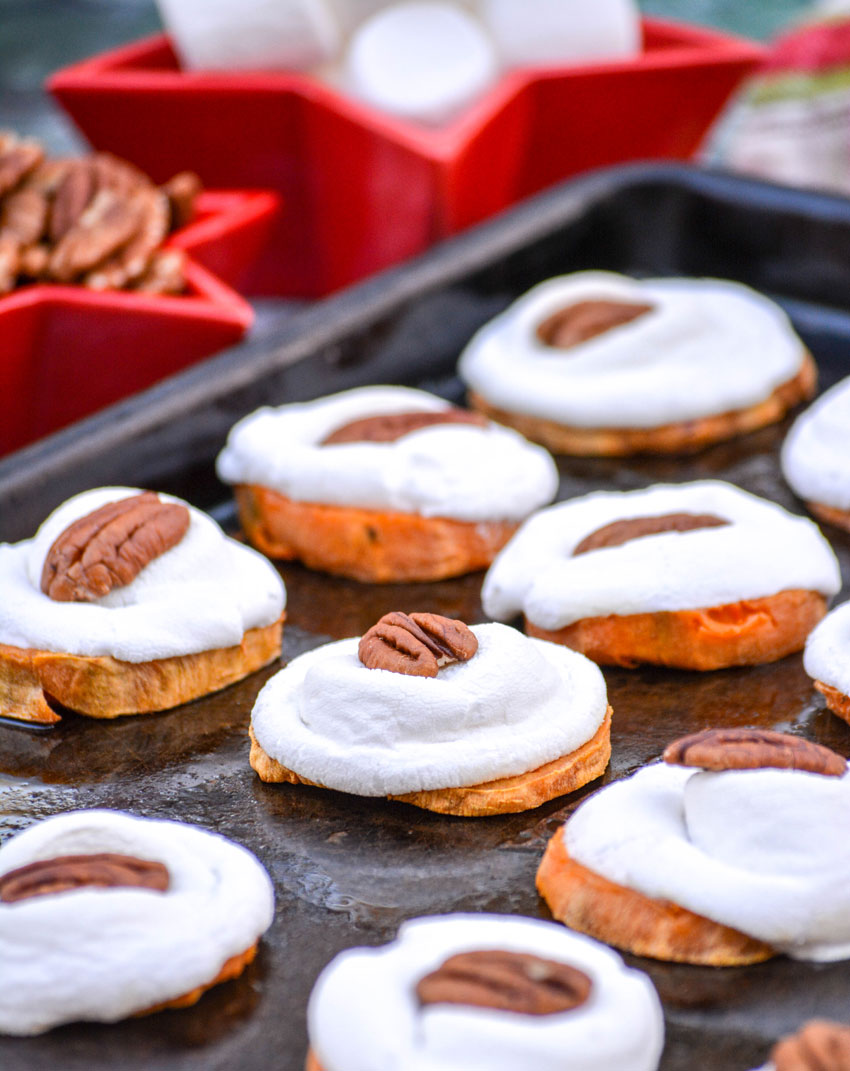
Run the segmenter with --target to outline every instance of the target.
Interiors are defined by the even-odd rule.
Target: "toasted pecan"
[[[189,529],[190,517],[187,507],[178,503],[163,503],[152,492],[144,492],[106,505],[75,521],[58,536],[47,553],[41,577],[41,590],[55,601],[92,601],[105,595],[114,588],[130,584],[150,562],[177,544]]]
[[[362,418],[346,424],[336,429],[323,439],[320,445],[330,445],[357,442],[391,442],[420,429],[443,424],[461,424],[485,427],[489,422],[485,417],[477,413],[454,407],[440,411],[391,413]]]
[[[44,158],[44,152],[39,143],[32,139],[21,139],[11,132],[0,132],[0,196],[3,196],[16,187],[25,177],[36,169]]]
[[[847,769],[845,760],[832,750],[799,737],[767,730],[726,728],[728,729],[709,729],[682,737],[668,745],[663,754],[664,761],[674,765],[691,766],[714,771],[774,768],[799,770],[829,776],[843,776]]]
[[[408,615],[398,611],[386,615],[361,638],[358,653],[361,662],[371,669],[383,669],[403,674],[436,677],[441,664],[468,660],[477,652],[478,642],[474,634],[463,622],[428,613],[415,613]]]
[[[850,1027],[834,1022],[822,1020],[811,1020],[797,1034],[783,1039],[772,1049],[771,1058],[775,1071],[850,1071]]]
[[[665,515],[627,518],[613,522],[589,534],[574,549],[573,556],[604,548],[619,546],[636,539],[668,532],[684,532],[728,525],[729,521],[711,514],[670,513]]]
[[[168,889],[170,881],[168,869],[161,863],[113,853],[62,856],[34,862],[0,876],[0,901],[10,903],[42,896],[56,894],[86,887],[113,888],[143,888],[163,892]]]
[[[572,1010],[586,1003],[592,988],[591,979],[578,969],[567,964],[529,954],[500,950],[482,950],[453,955],[436,970],[422,978],[415,988],[421,1005],[450,1004],[490,1008],[529,1015],[550,1015]]]
[[[653,310],[652,304],[604,300],[585,300],[559,310],[548,317],[538,326],[536,334],[539,340],[549,347],[564,350],[596,337],[615,327],[627,324]]]

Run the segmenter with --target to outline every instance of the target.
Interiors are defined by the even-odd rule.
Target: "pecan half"
[[[58,182],[52,204],[49,228],[49,237],[53,243],[60,241],[77,222],[89,204],[94,195],[96,186],[94,172],[89,160],[84,159],[67,162],[63,173]]]
[[[737,769],[754,769],[771,768],[800,770],[830,776],[842,776],[847,770],[845,759],[830,749],[795,736],[767,730],[766,729],[709,729],[683,737],[669,744],[662,755],[666,763],[717,771]]]
[[[88,158],[94,173],[96,190],[108,189],[122,196],[130,195],[140,189],[150,187],[152,183],[148,176],[140,169],[126,160],[107,152],[97,152]]]
[[[150,188],[138,190],[124,202],[136,215],[136,228],[132,238],[115,253],[86,275],[84,281],[85,285],[93,289],[122,289],[144,275],[154,254],[167,235],[169,226],[170,214],[167,198],[158,189]]]
[[[795,1035],[781,1040],[772,1050],[771,1059],[776,1071],[850,1071],[850,1027],[830,1021],[813,1020],[808,1023]]]
[[[383,616],[361,639],[358,650],[360,661],[370,669],[382,669],[409,675],[436,677],[440,666],[452,662],[469,660],[478,650],[478,641],[474,634],[463,622],[428,613],[415,613],[408,615],[398,611]]]
[[[357,442],[391,442],[422,428],[444,424],[465,424],[484,427],[490,422],[481,414],[453,407],[445,410],[434,412],[411,412],[379,415],[356,420],[338,428],[321,441],[320,445],[328,445]]]
[[[21,245],[17,238],[9,234],[0,234],[0,296],[12,290],[16,284],[17,278],[20,271],[21,259]]]
[[[574,549],[573,556],[603,548],[619,546],[636,539],[667,532],[684,532],[728,525],[728,521],[714,515],[704,514],[673,513],[659,516],[637,517],[615,521],[589,534]]]
[[[134,282],[132,289],[153,294],[179,294],[186,290],[185,255],[181,249],[167,249],[154,253],[144,274]]]
[[[35,243],[21,250],[19,261],[19,268],[20,274],[30,278],[38,278],[44,275],[47,269],[49,261],[49,248],[43,243]]]
[[[546,345],[558,349],[567,349],[600,335],[615,327],[629,323],[653,310],[654,306],[649,304],[602,300],[586,300],[562,309],[551,315],[537,327],[537,338]]]
[[[0,196],[4,195],[18,185],[19,182],[36,169],[45,156],[41,145],[32,139],[21,139],[11,132],[0,132]]]
[[[129,242],[139,228],[140,218],[137,207],[127,199],[123,199],[112,191],[104,189],[99,191],[82,214],[54,248],[50,261],[50,273],[57,281],[68,282],[92,269]]]
[[[127,585],[153,560],[177,544],[189,528],[190,516],[188,509],[182,504],[161,502],[154,493],[145,492],[106,505],[74,522],[59,535],[47,553],[41,577],[41,590],[55,601],[92,601],[105,595],[114,588]]]
[[[416,991],[421,1005],[443,1003],[490,1008],[529,1015],[550,1015],[572,1010],[586,1003],[592,988],[591,978],[570,965],[527,954],[496,950],[466,952],[450,957],[436,970],[419,981]]]
[[[28,246],[36,242],[41,238],[46,226],[49,206],[47,197],[39,191],[25,186],[5,197],[0,205],[0,233],[13,235],[23,246]]]
[[[37,861],[0,876],[0,901],[10,903],[41,896],[55,894],[86,887],[114,888],[125,887],[143,888],[163,892],[168,889],[170,880],[168,869],[161,863],[113,853],[101,853],[86,855],[72,855]]]
[[[174,230],[186,225],[193,219],[195,212],[195,202],[202,190],[202,185],[199,176],[193,172],[184,171],[177,174],[162,186],[161,190],[168,200],[170,212],[170,229]]]

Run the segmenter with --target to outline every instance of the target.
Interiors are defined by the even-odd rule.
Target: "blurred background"
[[[162,26],[153,0],[0,0],[0,125],[42,138],[53,153],[79,149],[82,143],[70,123],[48,99],[42,88],[44,78],[57,68],[114,46],[158,31]],[[641,0],[640,6],[646,13],[709,25],[765,40],[812,6],[809,0]]]

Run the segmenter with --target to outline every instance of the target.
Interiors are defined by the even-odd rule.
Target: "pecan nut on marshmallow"
[[[166,709],[223,688],[280,656],[285,589],[275,569],[260,555],[228,538],[211,518],[173,497],[111,486],[85,492],[68,500],[47,518],[33,539],[0,547],[0,715],[46,724],[57,721],[56,704],[99,719]]]
[[[556,917],[570,927],[637,954],[665,960],[720,966],[758,962],[781,952],[800,960],[829,961],[850,958],[850,846],[835,834],[850,822],[850,778],[845,760],[831,750],[794,736],[762,730],[720,729],[696,733],[667,746],[663,761],[604,788],[585,801],[551,839],[537,875],[537,886]]]
[[[611,273],[593,271],[555,278],[538,285],[477,332],[461,356],[458,372],[470,389],[472,406],[561,454],[620,456],[639,452],[686,453],[777,421],[792,407],[814,393],[816,366],[782,310],[768,299],[740,284],[712,279],[656,279],[637,281]]]
[[[794,491],[819,519],[850,531],[850,378],[846,378],[829,390],[796,420],[783,445],[781,459],[783,474]]]
[[[823,694],[830,710],[850,724],[850,602],[846,602],[832,610],[812,632],[807,640],[804,656],[804,668],[815,683],[815,687]]]
[[[661,1005],[648,977],[625,966],[618,955],[590,940],[541,920],[481,914],[440,916],[409,921],[402,926],[395,941],[380,948],[351,948],[334,959],[319,977],[308,1004],[309,1071],[529,1071],[656,1071],[665,1039]]]
[[[295,659],[264,686],[257,699],[251,718],[251,764],[263,781],[310,784],[362,796],[385,796],[441,813],[472,816],[523,811],[575,789],[602,775],[610,756],[610,710],[603,678],[595,664],[563,647],[525,637],[515,630],[495,623],[468,628],[464,623],[428,613],[387,614],[362,637],[328,644]]]
[[[600,663],[630,666],[644,662],[699,670],[771,662],[802,648],[809,632],[826,612],[827,600],[842,586],[836,557],[814,523],[719,480],[678,485],[658,485],[632,492],[598,492],[549,507],[530,518],[497,558],[486,577],[482,595],[486,614],[501,621],[523,612],[529,634],[568,645]]]
[[[365,581],[435,580],[487,567],[524,517],[553,499],[559,482],[552,457],[514,432],[424,392],[398,387],[367,387],[304,403],[259,410],[236,424],[218,461],[219,476],[235,487],[241,522],[251,542],[270,557],[301,560],[308,567]]]
[[[755,1071],[850,1071],[850,1029],[847,1025],[826,1020],[810,1020],[795,1034],[782,1038],[771,1050],[769,1062]]]
[[[195,1003],[210,986],[238,976],[254,957],[259,939],[272,923],[274,900],[271,882],[264,868],[249,851],[223,837],[182,823],[137,818],[120,812],[95,810],[69,813],[37,823],[0,847],[0,961],[3,965],[3,984],[0,988],[0,1034],[36,1035],[61,1024],[80,1020],[110,1022],[167,1007],[183,1007]]]

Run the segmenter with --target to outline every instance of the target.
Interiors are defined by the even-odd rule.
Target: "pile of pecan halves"
[[[200,184],[196,175],[184,171],[159,188],[134,165],[104,152],[78,159],[47,159],[40,143],[0,130],[0,295],[20,285],[38,281],[81,284],[97,290],[128,289],[153,293],[181,293],[185,288],[183,252],[160,247],[170,232],[191,219]]]

